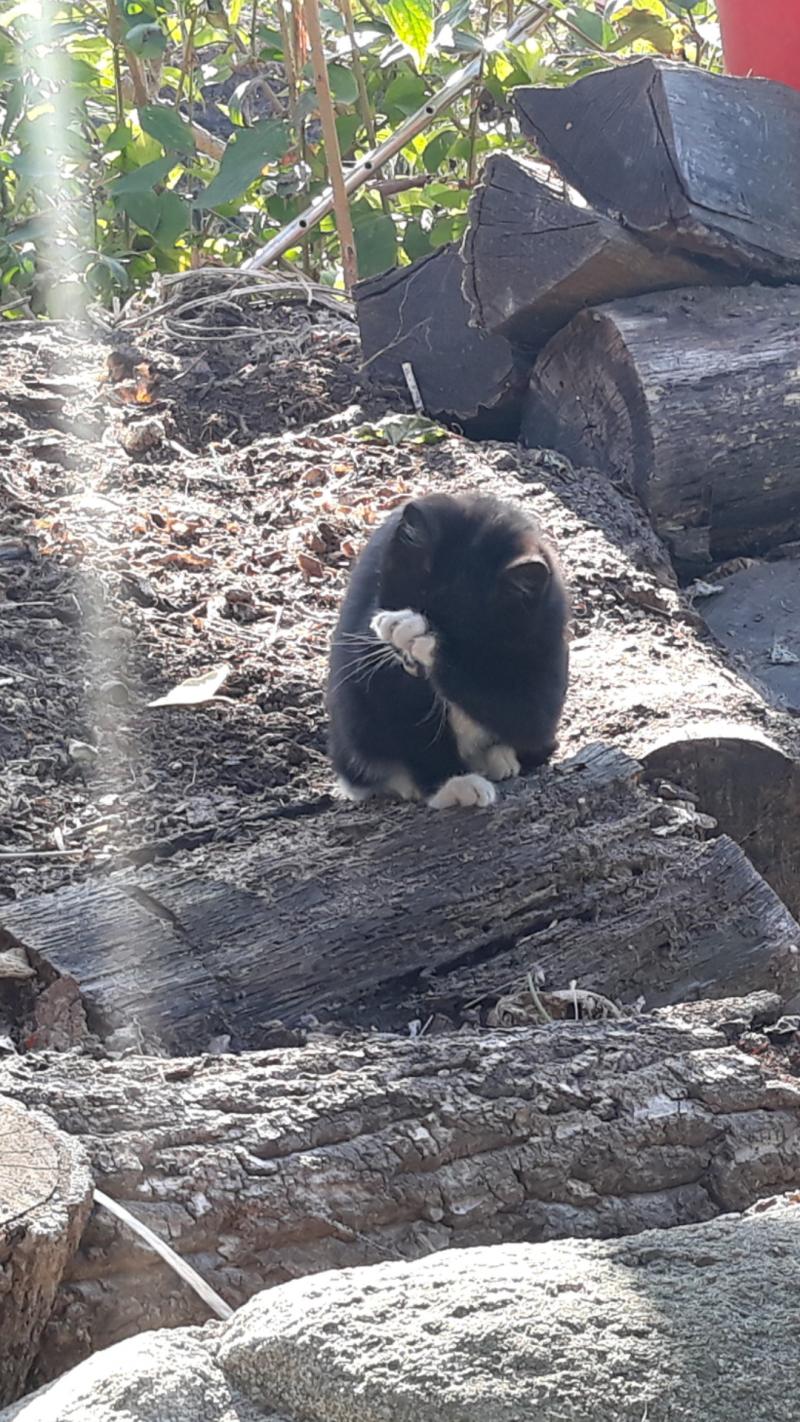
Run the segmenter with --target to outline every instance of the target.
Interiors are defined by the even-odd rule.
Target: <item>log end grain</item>
[[[45,1116],[27,1110],[7,1097],[0,1097],[0,1405],[10,1403],[22,1393],[39,1347],[60,1282],[78,1244],[91,1208],[92,1182],[84,1149],[75,1138],[64,1135]]]

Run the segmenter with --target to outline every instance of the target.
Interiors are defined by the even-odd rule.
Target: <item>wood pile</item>
[[[500,154],[487,162],[464,243],[361,284],[356,294],[367,367],[378,383],[405,390],[408,365],[428,411],[471,432],[522,438],[481,449],[453,436],[424,452],[380,448],[381,471],[393,504],[417,487],[476,488],[530,506],[558,543],[573,601],[572,674],[559,761],[505,790],[490,812],[434,814],[414,805],[337,806],[327,795],[274,805],[255,839],[173,839],[114,868],[0,903],[0,1407],[89,1353],[145,1329],[205,1322],[207,1305],[123,1223],[126,1210],[174,1248],[234,1308],[272,1284],[354,1265],[417,1259],[448,1247],[628,1234],[700,1223],[800,1185],[800,743],[799,724],[713,642],[675,574],[751,548],[778,550],[800,534],[800,466],[794,457],[800,384],[800,97],[762,81],[733,81],[649,59],[594,75],[568,89],[519,91],[519,122],[574,191],[560,192],[535,168]],[[286,439],[264,449],[266,499],[283,499],[286,486],[362,468],[363,440],[331,419],[297,438],[305,463],[288,464]]]
[[[435,290],[426,291],[423,324],[405,322],[401,347],[394,338],[397,316],[432,259],[372,279],[356,289],[367,372],[375,363],[385,380],[404,390],[401,362],[421,372],[420,390],[428,412],[480,434],[486,413],[501,402],[507,426],[516,421],[523,444],[551,447],[600,469],[639,497],[680,569],[695,573],[731,556],[770,551],[800,538],[800,471],[795,458],[800,394],[797,390],[800,258],[800,93],[765,80],[727,78],[661,59],[644,59],[588,75],[571,86],[517,88],[514,98],[520,127],[539,153],[538,169],[503,154],[490,157],[470,205],[468,227],[459,252],[447,249],[449,283],[459,261],[462,305],[451,295],[440,309]],[[454,328],[460,321],[493,345],[482,346]],[[391,290],[395,316],[377,306]],[[542,182],[541,158],[559,175]],[[447,372],[435,391],[429,383],[430,371]],[[530,375],[522,391],[518,373],[526,365]]]

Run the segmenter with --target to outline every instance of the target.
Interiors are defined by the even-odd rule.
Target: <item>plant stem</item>
[[[336,223],[340,240],[343,272],[346,289],[350,291],[358,278],[356,251],[348,198],[345,186],[333,105],[324,52],[318,4],[318,0],[304,0],[304,11],[314,72],[315,85],[321,120],[326,157]]]
[[[350,0],[338,0],[344,20],[351,48],[352,65],[358,89],[360,114],[366,130],[370,146],[374,148],[377,142],[376,130],[365,78],[364,68],[358,47],[352,10]],[[385,195],[380,193],[381,203],[384,213],[390,215],[390,206]]]

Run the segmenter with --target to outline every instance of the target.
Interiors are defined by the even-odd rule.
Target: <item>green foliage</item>
[[[412,56],[418,70],[423,70],[430,51],[434,33],[434,17],[433,0],[388,0],[384,7],[384,12],[397,38]]]
[[[177,271],[213,260],[235,266],[307,206],[329,183],[309,57],[302,45],[301,0],[11,0],[0,13],[0,316],[78,312],[88,301],[123,302],[158,271]],[[364,276],[423,256],[463,234],[473,177],[483,156],[498,147],[523,150],[507,94],[518,83],[564,84],[608,62],[604,55],[627,56],[657,52],[715,68],[720,62],[713,0],[547,0],[554,14],[546,29],[510,50],[486,52],[480,81],[404,147],[367,187],[354,196],[351,206],[360,273]],[[353,43],[338,4],[320,7],[340,147],[346,164],[356,161],[421,107],[469,57],[483,52],[483,35],[506,22],[506,0],[353,0]],[[289,256],[321,281],[341,282],[336,224],[329,217]]]

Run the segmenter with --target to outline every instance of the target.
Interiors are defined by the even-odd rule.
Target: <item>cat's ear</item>
[[[502,576],[502,582],[505,590],[531,603],[537,602],[543,594],[551,578],[551,570],[549,564],[541,553],[523,555],[512,561],[505,569]]]
[[[434,539],[434,529],[428,512],[421,503],[412,501],[405,506],[395,535],[395,551],[406,567],[412,566],[420,572],[429,570],[431,562]]]
[[[432,529],[430,520],[424,507],[419,502],[411,501],[404,507],[398,531],[398,537],[403,543],[419,549],[429,549],[432,541]]]

